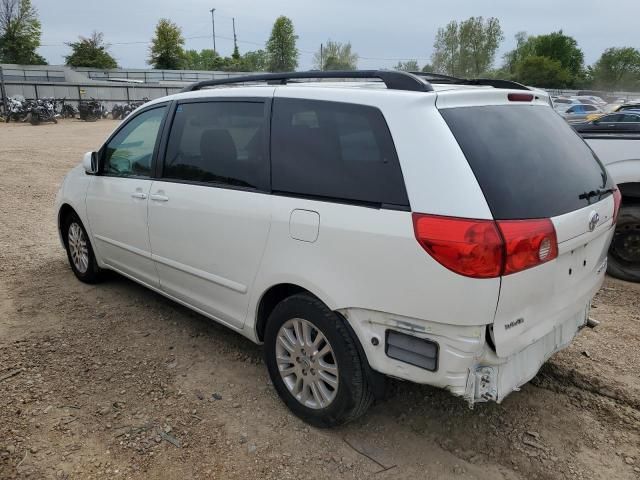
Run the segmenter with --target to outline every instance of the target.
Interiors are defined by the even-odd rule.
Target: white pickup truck
[[[620,189],[622,196],[622,202],[615,234],[609,251],[608,264],[608,273],[615,277],[630,281],[640,282],[640,134],[600,134],[586,133],[581,135],[605,166]]]

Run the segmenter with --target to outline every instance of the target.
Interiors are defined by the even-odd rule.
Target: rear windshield
[[[440,111],[463,151],[483,191],[494,218],[502,220],[511,219],[549,218],[582,208],[599,200],[598,196],[588,196],[589,192],[609,189],[614,186],[602,165],[588,146],[559,115],[547,106],[517,105],[499,105],[450,108]]]

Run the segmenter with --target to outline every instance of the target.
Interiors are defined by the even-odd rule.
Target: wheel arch
[[[301,286],[293,283],[278,283],[268,288],[261,296],[256,308],[255,327],[255,338],[260,342],[264,342],[264,335],[267,322],[269,316],[277,304],[289,296],[301,293],[306,293],[316,298],[331,308],[327,302],[307,288]],[[385,376],[373,370],[370,365],[366,352],[363,347],[360,338],[355,331],[346,317],[339,311],[332,309],[336,315],[340,318],[354,340],[357,349],[365,371],[366,376],[371,387],[375,398],[380,399],[384,397],[386,385]]]
[[[67,203],[63,203],[60,207],[58,211],[58,217],[57,221],[58,231],[61,241],[66,248],[66,238],[63,234],[63,222],[69,215],[73,214],[78,215],[76,211],[71,205]]]
[[[287,297],[300,293],[307,293],[317,298],[320,298],[307,289],[292,283],[280,283],[271,286],[263,292],[257,304],[255,319],[255,336],[258,341],[263,342],[265,330],[268,318],[276,305]]]
[[[640,203],[640,181],[636,182],[626,182],[618,184],[622,197],[622,204],[636,204]]]

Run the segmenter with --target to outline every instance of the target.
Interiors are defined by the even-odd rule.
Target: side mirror
[[[88,152],[84,154],[82,163],[86,173],[93,175],[98,173],[98,157],[96,152]]]

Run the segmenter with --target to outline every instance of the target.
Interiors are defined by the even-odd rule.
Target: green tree
[[[224,70],[225,68],[231,61],[229,57],[221,57],[218,53],[213,51],[213,49],[204,49],[200,51],[194,50],[187,50],[184,55],[184,68],[192,70]]]
[[[353,70],[357,69],[358,55],[352,51],[352,47],[350,42],[345,43],[335,42],[329,39],[320,51],[319,49],[314,55],[314,68],[327,71],[334,70]]]
[[[530,56],[518,62],[515,75],[516,79],[525,85],[544,88],[561,88],[569,86],[573,80],[569,71],[563,67],[560,61],[542,56]]]
[[[181,69],[185,62],[185,54],[183,47],[185,42],[180,29],[176,24],[167,19],[161,19],[158,23],[155,30],[155,35],[151,42],[149,58],[147,62],[156,69]]]
[[[66,44],[72,49],[71,54],[65,57],[66,64],[73,67],[90,67],[104,69],[118,68],[116,60],[112,57],[108,51],[108,45],[104,43],[103,34],[95,30],[89,38],[80,36],[78,41]]]
[[[590,75],[595,87],[614,90],[634,89],[640,87],[640,51],[634,48],[628,47],[622,48],[610,48],[606,49],[599,59],[590,69]]]
[[[398,62],[394,68],[396,70],[409,72],[413,72],[420,71],[420,68],[417,61],[412,59],[404,62],[400,61]]]
[[[194,50],[187,50],[184,55],[184,68],[194,70],[207,70],[244,72],[251,71],[263,71],[266,66],[266,53],[264,50],[250,51],[235,59],[233,55],[229,57],[223,57],[219,55],[211,49],[204,49],[200,51]]]
[[[434,66],[431,64],[425,64],[420,71],[428,73],[433,73],[434,71]]]
[[[266,45],[267,59],[267,70],[274,72],[293,71],[297,67],[299,53],[296,46],[296,42],[298,38],[295,34],[294,27],[292,21],[285,16],[280,16],[275,20],[270,37]]]
[[[496,51],[504,37],[498,19],[493,17],[485,19],[481,17],[472,17],[461,22],[452,21],[443,28],[439,29],[437,33],[432,57],[433,67],[437,72],[466,77],[478,76],[488,71],[494,62]]]
[[[578,78],[583,74],[584,64],[584,55],[581,49],[578,47],[577,42],[574,38],[567,36],[560,31],[545,35],[534,37],[534,47],[535,55],[550,58],[559,61],[563,68],[567,70],[574,79]]]
[[[455,76],[461,74],[459,66],[460,49],[459,30],[457,21],[452,21],[443,28],[439,28],[436,35],[436,39],[433,47],[434,51],[431,58],[435,73],[444,73]]]
[[[257,50],[255,51],[249,51],[242,55],[240,63],[242,69],[241,71],[257,72],[266,70],[267,66],[267,53],[263,50]]]
[[[515,34],[516,48],[506,53],[503,58],[504,60],[504,65],[503,69],[510,75],[515,75],[516,69],[519,62],[530,56],[534,56],[535,52],[533,39],[534,37],[529,37],[527,33],[522,31]]]
[[[189,49],[184,52],[184,68],[188,70],[204,70],[201,65],[201,61],[200,52],[194,49]]]
[[[0,62],[20,64],[47,64],[46,60],[35,51],[40,46],[41,26],[37,16],[37,11],[32,5],[30,0],[0,0]]]
[[[488,71],[491,67],[494,61],[496,52],[501,42],[504,38],[498,18],[492,17],[485,20],[483,17],[472,17],[464,21],[459,24],[460,61],[462,70],[465,76],[478,76]]]
[[[543,35],[535,36],[529,36],[524,32],[519,32],[516,36],[516,48],[504,55],[504,61],[503,72],[508,76],[521,82],[527,81],[527,77],[522,78],[522,71],[528,71],[528,66],[540,61],[529,62],[526,68],[521,68],[521,64],[531,57],[542,57],[557,61],[565,72],[559,75],[563,79],[568,79],[563,86],[570,87],[582,83],[584,79],[584,54],[579,48],[576,41],[571,37],[564,35],[562,31]],[[549,63],[545,63],[547,67],[552,68]],[[546,85],[550,88],[555,85]]]

